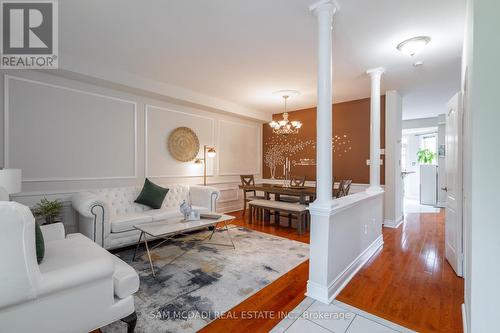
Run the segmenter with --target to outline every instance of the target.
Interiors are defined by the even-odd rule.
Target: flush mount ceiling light
[[[273,92],[273,95],[277,95],[281,96],[284,100],[284,107],[283,120],[275,121],[270,122],[269,124],[275,134],[285,135],[292,134],[297,134],[302,125],[301,121],[289,121],[288,118],[287,105],[287,101],[290,96],[295,96],[301,94],[295,90],[281,90],[279,91]]]
[[[431,40],[431,38],[427,36],[420,36],[412,38],[411,38],[404,41],[398,44],[397,49],[403,53],[408,55],[413,56],[422,50]]]

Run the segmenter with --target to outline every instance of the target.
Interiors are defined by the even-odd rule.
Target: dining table
[[[280,195],[293,196],[298,197],[301,204],[306,204],[313,201],[316,196],[316,186],[295,186],[272,183],[258,183],[260,184],[246,185],[239,185],[239,188],[243,190],[250,190],[259,191],[264,193],[265,199],[269,200],[271,194],[274,194],[275,200],[279,201]]]

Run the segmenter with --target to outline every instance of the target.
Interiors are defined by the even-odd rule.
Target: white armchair
[[[35,244],[35,220],[28,207],[15,202],[0,202],[0,248],[3,253],[0,274],[0,330],[7,332],[49,332],[53,333],[88,332],[120,319],[126,321],[129,326],[129,332],[133,332],[136,319],[133,294],[139,289],[139,278],[134,269],[81,234],[71,234],[65,237],[63,224],[55,224],[41,227],[45,243],[45,257],[41,263],[37,264]]]

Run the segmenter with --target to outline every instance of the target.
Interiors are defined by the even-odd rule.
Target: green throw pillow
[[[43,235],[39,225],[35,222],[35,237],[36,249],[37,261],[39,265],[42,261],[44,257],[45,252],[45,248]]]
[[[153,183],[146,178],[141,192],[135,202],[141,204],[148,206],[154,209],[158,209],[161,208],[163,202],[165,197],[169,190],[168,188],[164,188]]]

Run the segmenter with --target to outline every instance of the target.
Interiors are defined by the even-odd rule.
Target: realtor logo
[[[5,69],[52,69],[58,67],[58,29],[57,0],[24,1],[12,0],[0,0],[1,13],[0,16],[2,20],[0,37],[1,39],[1,55],[0,68]]]

